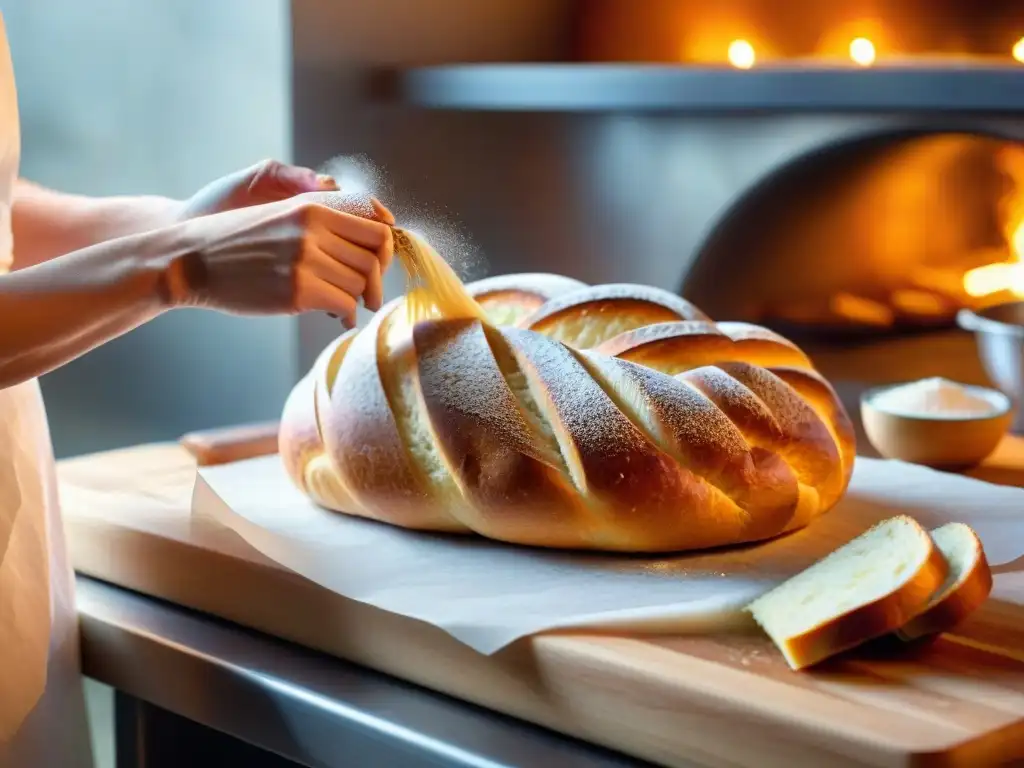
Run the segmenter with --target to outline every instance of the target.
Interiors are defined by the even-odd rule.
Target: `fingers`
[[[382,307],[384,298],[383,293],[382,271],[379,261],[375,259],[372,264],[370,273],[367,276],[367,286],[364,295],[364,306],[372,311],[376,312]]]
[[[382,274],[390,263],[393,255],[394,247],[391,227],[383,223],[321,207],[322,215],[321,223],[333,236],[360,246],[375,254]]]
[[[377,248],[376,252],[379,268],[382,275],[387,270],[391,263],[394,256],[394,234],[392,229],[388,226],[385,238],[382,244]]]
[[[344,291],[355,299],[365,294],[368,278],[366,274],[319,249],[312,249],[305,260],[305,267],[320,279],[325,281]]]
[[[371,197],[363,193],[351,192],[345,193],[338,190],[333,191],[322,191],[306,196],[307,201],[312,202],[334,211],[370,220],[374,220],[376,216]]]
[[[324,209],[321,213],[324,225],[337,236],[354,242],[375,252],[377,256],[381,274],[385,273],[392,261],[394,254],[393,233],[391,229],[395,223],[394,215],[376,198],[362,194],[320,193],[309,197]]]
[[[396,220],[392,214],[379,200],[371,196],[370,201],[377,219],[390,226],[394,226],[396,224]]]
[[[393,231],[390,229],[395,225],[396,221],[392,213],[375,198],[371,198],[371,203],[378,219],[389,226],[389,230],[385,242],[381,244],[377,251],[381,273],[386,272],[389,267],[394,256],[394,252]]]
[[[383,288],[379,261],[376,254],[349,241],[327,236],[318,241],[317,246],[321,253],[332,261],[335,266],[359,276],[362,283],[357,286],[351,286],[351,294],[356,297],[362,295],[366,307],[375,312],[383,304]],[[339,287],[349,289],[349,284],[338,283]],[[326,269],[332,265],[325,265]]]
[[[315,243],[314,256],[318,277],[355,298],[362,296],[364,305],[372,311],[380,310],[384,300],[382,276],[393,259],[394,247],[392,226],[395,219],[389,210],[373,197],[335,193],[321,193],[309,196],[317,202],[308,210],[312,217],[309,221]],[[333,265],[316,256],[317,252],[332,261]],[[361,285],[355,278],[356,274],[362,280]]]
[[[332,176],[324,174],[319,174],[317,177],[319,191],[339,191],[340,187],[336,181]]]
[[[325,190],[337,190],[337,184],[331,176],[319,175],[311,169],[282,163],[275,160],[265,160],[248,170],[248,191],[252,199],[273,201],[286,199],[301,194]]]
[[[338,317],[346,328],[355,328],[357,320],[357,306],[355,298],[343,289],[319,277],[311,270],[302,270],[296,274],[296,291],[299,298],[299,309],[306,311],[321,311]]]

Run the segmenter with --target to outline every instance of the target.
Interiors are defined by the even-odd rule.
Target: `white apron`
[[[54,458],[39,385],[35,380],[0,391],[0,768],[91,768],[92,762],[80,672],[73,578],[66,552],[56,490]],[[0,273],[10,266],[12,250],[10,202],[20,156],[20,136],[15,85],[3,18],[0,14]]]

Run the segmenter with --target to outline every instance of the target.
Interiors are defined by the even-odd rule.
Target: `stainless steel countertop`
[[[638,768],[649,765],[399,681],[372,671],[179,607],[81,576],[77,580],[77,601],[81,617],[83,673],[120,691],[305,765],[328,768],[354,765],[471,768]]]

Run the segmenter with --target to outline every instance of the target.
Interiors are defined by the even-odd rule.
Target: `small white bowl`
[[[992,412],[981,415],[933,414],[924,415],[896,413],[876,407],[873,401],[884,392],[907,384],[901,383],[872,389],[864,393],[861,399],[861,416],[865,431],[872,446],[884,457],[942,469],[965,469],[979,464],[993,452],[1009,429],[1013,419],[1013,409],[1011,399],[999,391],[983,387],[962,385],[968,393],[992,403]]]

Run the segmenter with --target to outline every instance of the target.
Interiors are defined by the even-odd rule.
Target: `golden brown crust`
[[[304,475],[307,464],[317,455],[323,452],[315,410],[315,391],[313,376],[308,372],[294,387],[285,402],[281,420],[281,428],[278,434],[278,445],[283,464],[288,475],[300,490],[308,492]]]
[[[902,626],[922,608],[945,580],[948,569],[946,561],[925,530],[920,529],[924,539],[921,545],[929,550],[916,573],[895,590],[876,600],[848,611],[786,641],[785,654],[791,667],[796,670],[807,668],[831,657],[893,632]]]
[[[302,490],[308,493],[309,489],[305,476],[306,468],[315,456],[323,453],[324,449],[317,412],[317,384],[337,369],[357,331],[352,328],[327,346],[315,360],[310,370],[295,386],[287,399],[284,407],[278,435],[278,448],[286,471],[294,483]]]
[[[708,486],[707,493],[718,501],[706,509],[679,508],[676,518],[685,521],[686,529],[671,537],[680,548],[695,548],[702,535],[697,532],[718,529],[718,535],[736,543],[773,537],[785,531],[798,511],[801,495],[799,479],[780,454],[750,444],[727,414],[700,390],[684,381],[632,363],[591,353],[581,353],[580,358],[593,378],[602,383],[606,391],[615,393],[616,406],[645,431],[651,441]],[[703,519],[705,513],[719,515],[724,507],[736,524],[727,532],[721,531],[718,523]]]
[[[504,328],[502,334],[512,347],[525,373],[545,395],[543,410],[549,414],[570,471],[584,498],[588,501],[602,524],[595,533],[602,548],[632,551],[660,551],[707,546],[706,537],[715,533],[691,520],[694,513],[718,517],[720,505],[727,516],[731,502],[713,493],[713,489],[647,440],[644,434],[620,411],[599,384],[587,372],[567,347],[536,333]]]
[[[556,445],[547,445],[529,422],[517,398],[510,389],[480,322],[466,319],[462,321],[434,321],[417,324],[413,334],[420,383],[425,408],[437,445],[466,501],[463,516],[468,526],[484,536],[522,542],[542,536],[548,546],[571,547],[586,535],[587,518],[575,494]]]
[[[403,526],[430,529],[460,529],[449,518],[430,514],[432,495],[427,479],[413,461],[397,425],[383,373],[394,374],[395,379],[415,375],[414,358],[408,345],[385,357],[380,354],[389,313],[382,311],[376,314],[370,324],[355,337],[339,369],[328,401],[321,404],[319,415],[325,449],[343,484],[359,499],[362,509],[341,511],[373,517]]]
[[[830,431],[815,411],[788,385],[769,370],[748,363],[730,362],[715,366],[704,367],[680,374],[679,378],[703,392],[735,423],[751,445],[782,456],[793,469],[802,485],[816,490],[818,500],[814,507],[828,510],[838,499],[846,485],[841,455]]]
[[[830,431],[841,458],[842,493],[848,485],[852,477],[856,453],[856,438],[853,425],[833,387],[817,372],[810,369],[773,366],[769,370],[792,388],[818,415],[822,422]]]
[[[538,332],[578,348],[591,348],[622,332],[656,323],[689,320],[710,321],[704,313],[689,302],[670,292],[648,286],[623,283],[594,286],[563,294],[550,301],[518,323],[519,327]]]
[[[437,319],[403,328],[401,301],[391,303],[341,348],[333,344],[291,394],[282,419],[281,451],[290,476],[322,506],[411,528],[478,533],[495,539],[539,546],[654,552],[693,549],[760,540],[800,526],[832,506],[846,488],[852,463],[852,429],[838,400],[798,348],[773,333],[745,324],[714,324],[676,295],[639,286],[618,285],[573,290],[547,302],[522,328],[483,324],[478,320]],[[519,297],[512,277],[491,282],[498,295]],[[773,372],[752,363],[751,357],[778,365]],[[570,336],[579,345],[558,342]]]
[[[553,299],[564,294],[587,288],[587,284],[575,279],[552,273],[523,273],[488,277],[466,285],[467,292],[487,311],[493,322],[500,324],[515,324]]]
[[[940,634],[954,629],[987,600],[993,587],[993,577],[981,543],[974,531],[964,524],[953,524],[962,530],[962,535],[969,538],[973,556],[965,572],[953,575],[957,577],[955,583],[939,590],[939,594],[933,596],[929,605],[896,631],[897,636],[906,641],[911,641],[930,635]]]
[[[747,362],[766,367],[786,366],[797,368],[813,368],[810,360],[796,345],[768,329],[737,323],[715,323],[708,321],[681,321],[677,322],[661,322],[629,330],[607,340],[596,348],[598,352],[645,365],[667,373],[676,374],[692,368],[732,361]]]

